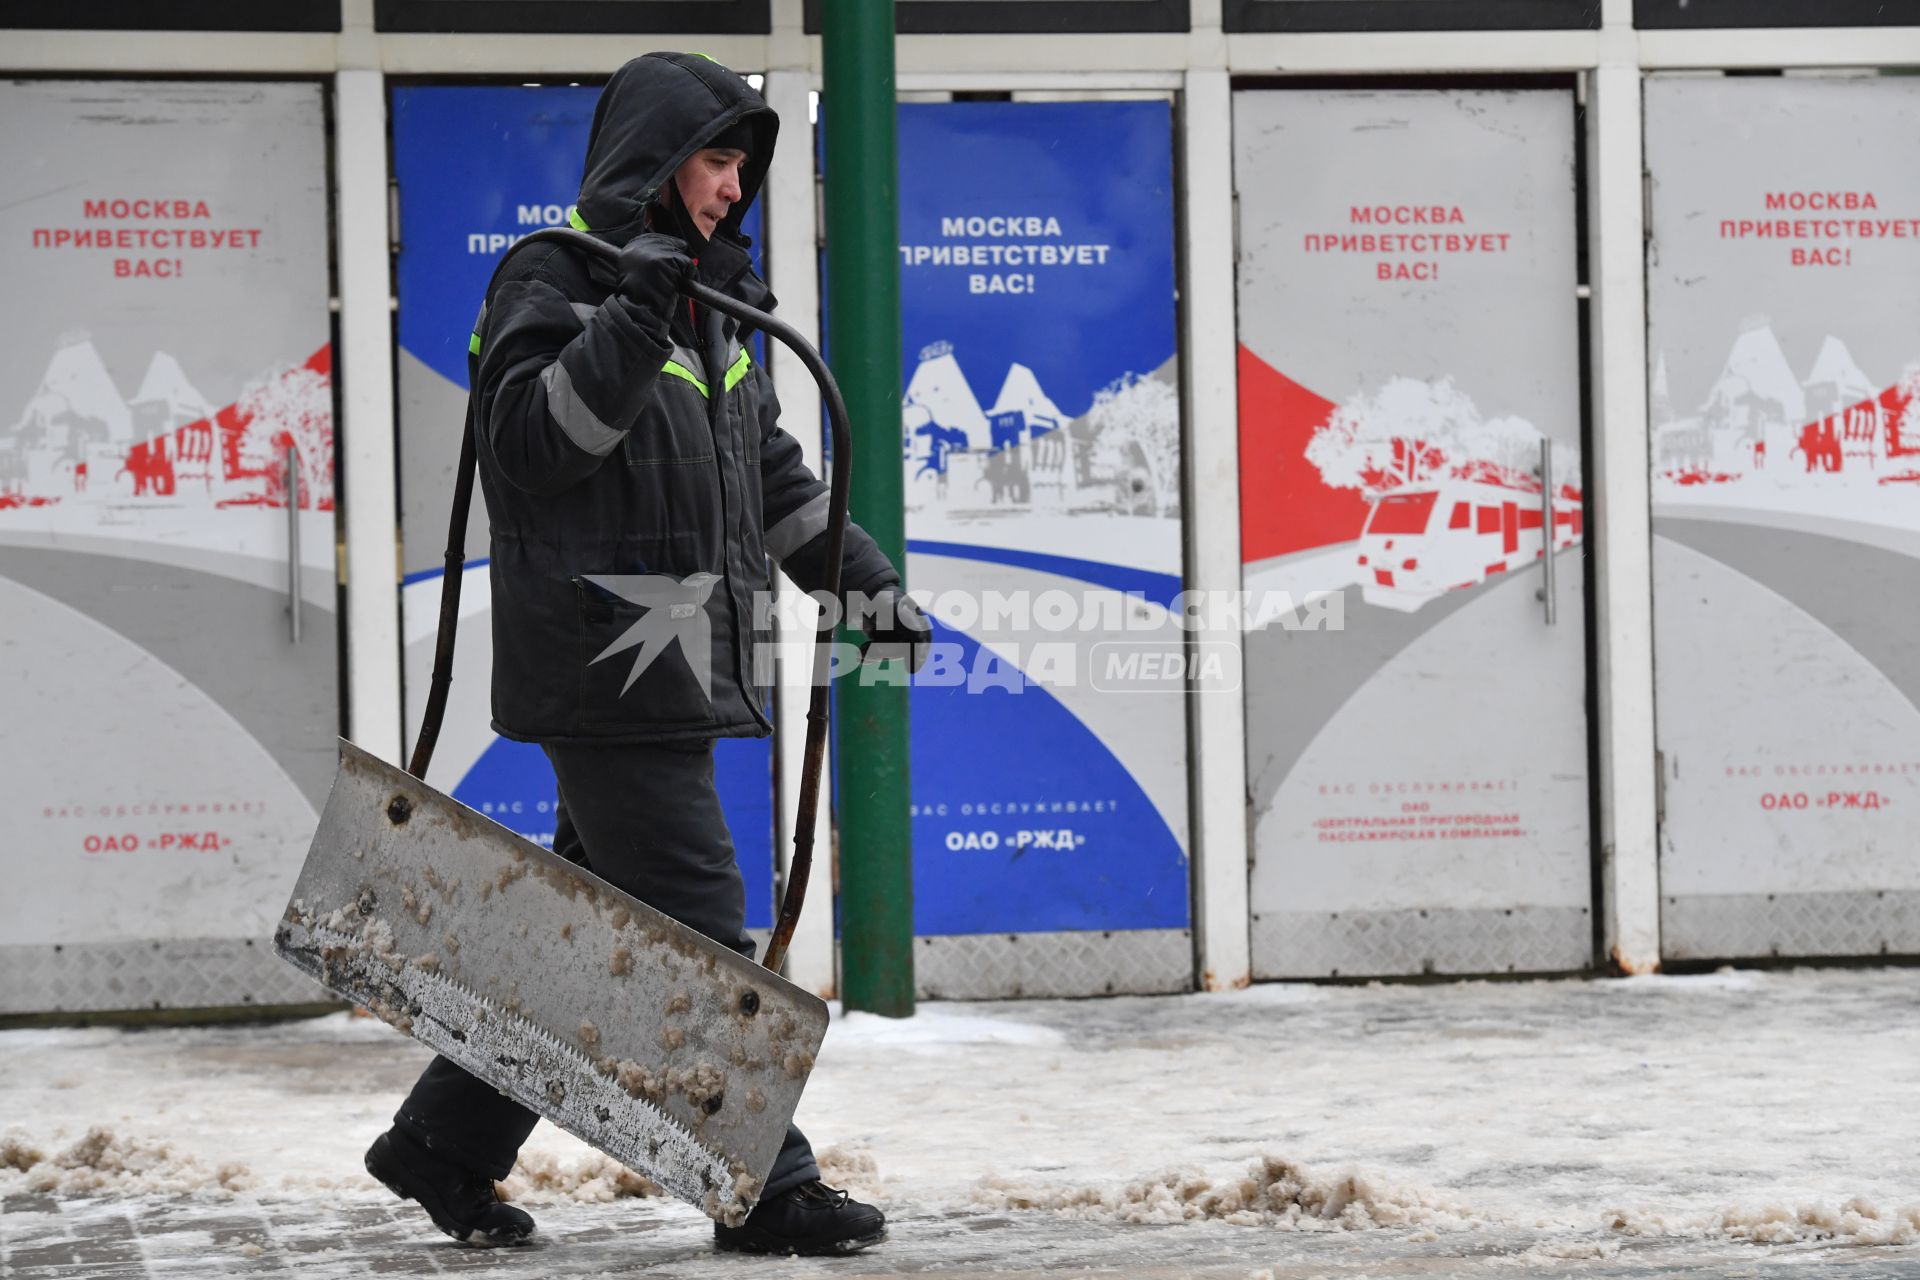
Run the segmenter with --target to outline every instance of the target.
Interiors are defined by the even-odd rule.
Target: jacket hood
[[[703,55],[656,51],[631,60],[614,73],[599,98],[592,123],[577,209],[588,227],[603,238],[621,242],[642,231],[645,211],[686,158],[739,121],[747,122],[755,138],[740,172],[741,195],[715,233],[739,240],[739,225],[764,181],[777,136],[778,118],[743,77]]]

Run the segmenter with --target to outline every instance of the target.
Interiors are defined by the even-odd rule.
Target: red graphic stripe
[[[1369,505],[1358,490],[1328,487],[1304,452],[1314,432],[1335,408],[1335,404],[1286,377],[1242,344],[1238,351],[1241,485],[1242,558],[1245,563],[1358,539]]]

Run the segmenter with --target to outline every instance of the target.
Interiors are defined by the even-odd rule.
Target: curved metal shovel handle
[[[851,430],[843,396],[821,355],[791,324],[689,279],[681,290],[694,301],[771,335],[795,353],[818,383],[830,422],[832,449],[824,590],[838,598],[847,518],[852,453]],[[763,964],[772,971],[781,966],[799,916],[809,881],[830,712],[829,688],[831,625],[822,625],[816,639],[798,811],[785,893]],[[477,448],[470,425],[464,432],[450,520],[433,675],[418,737],[407,771],[424,781],[443,720],[451,678],[468,516],[477,461]],[[616,261],[619,248],[588,234],[567,228],[549,228],[527,235],[514,248],[541,241],[564,243],[606,261]]]

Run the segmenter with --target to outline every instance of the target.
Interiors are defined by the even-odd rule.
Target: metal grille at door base
[[[1117,994],[1160,994],[1192,990],[1193,959],[1189,930],[1151,930],[931,936],[915,939],[914,954],[917,994],[927,999],[969,999],[1071,997]]]
[[[1437,974],[1463,975],[1576,971],[1592,966],[1591,921],[1586,908],[1517,907],[1480,909],[1424,909],[1256,914],[1251,928],[1254,975],[1260,979]]]
[[[196,1009],[309,1004],[335,1000],[329,993],[282,962],[265,939],[205,938],[152,941],[0,947],[0,1014],[95,1012],[165,1008]]]
[[[1772,957],[1920,955],[1920,892],[1865,891],[1824,893],[1674,896],[1662,900],[1662,951],[1669,960],[1731,960]]]

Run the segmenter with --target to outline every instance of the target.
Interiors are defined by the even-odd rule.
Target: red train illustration
[[[1450,476],[1404,484],[1374,495],[1356,551],[1364,600],[1375,605],[1411,612],[1446,591],[1473,587],[1496,575],[1534,564],[1544,553],[1542,501],[1537,481],[1528,489],[1522,478],[1500,483],[1483,477]],[[1553,549],[1557,551],[1578,542],[1583,535],[1582,493],[1571,486],[1559,486],[1553,498]]]

